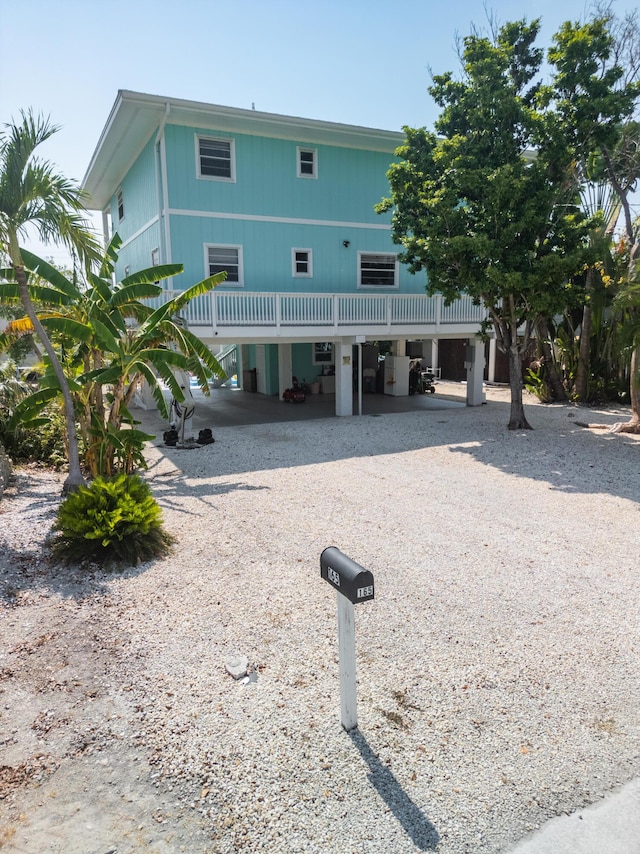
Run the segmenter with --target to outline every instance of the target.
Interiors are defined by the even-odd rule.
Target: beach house
[[[191,303],[185,317],[189,326],[237,375],[245,390],[282,397],[295,375],[321,393],[334,394],[336,415],[352,415],[354,390],[402,395],[408,393],[408,361],[420,355],[424,365],[440,369],[453,341],[463,360],[469,405],[481,403],[486,344],[477,335],[486,312],[466,298],[446,307],[438,295],[426,297],[424,276],[410,274],[397,259],[398,249],[391,240],[390,215],[378,215],[373,208],[388,191],[386,172],[404,138],[402,133],[216,105],[120,90],[83,179],[88,208],[101,212],[106,240],[116,230],[122,239],[117,278],[153,265],[180,262],[185,273],[167,282],[167,288],[181,290],[211,274],[226,270],[226,283]]]

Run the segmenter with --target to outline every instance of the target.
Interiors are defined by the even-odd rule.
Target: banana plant
[[[54,170],[51,164],[37,156],[37,148],[59,130],[48,120],[29,111],[21,113],[21,121],[6,125],[0,136],[0,253],[8,259],[17,290],[16,293],[43,348],[58,382],[64,406],[67,445],[69,450],[69,471],[63,487],[64,492],[72,491],[84,483],[80,466],[72,396],[56,351],[39,321],[29,286],[23,251],[19,243],[32,228],[42,240],[65,245],[88,265],[99,253],[98,243],[89,230],[83,206],[83,194],[79,187]]]
[[[112,476],[122,471],[129,473],[135,466],[144,464],[143,443],[153,437],[139,431],[130,410],[131,401],[141,381],[148,382],[161,415],[168,419],[168,408],[161,384],[165,384],[179,402],[185,398],[176,377],[176,372],[189,372],[195,376],[203,393],[209,394],[209,378],[213,375],[225,379],[225,372],[205,344],[185,327],[179,315],[192,299],[207,293],[226,278],[225,272],[206,278],[156,308],[145,301],[162,299],[161,280],[181,274],[183,267],[179,264],[154,266],[137,272],[114,284],[114,272],[122,239],[116,234],[106,249],[98,273],[87,273],[84,287],[79,287],[58,270],[31,253],[22,251],[28,269],[49,284],[33,295],[45,300],[50,293],[58,294],[39,315],[39,320],[51,338],[59,342],[79,424],[85,464],[93,476]],[[15,418],[35,419],[48,401],[60,391],[56,376],[49,370],[42,379],[38,393],[27,398],[16,411]],[[9,332],[28,330],[29,318],[10,324]],[[10,284],[0,286],[0,293],[12,291]]]

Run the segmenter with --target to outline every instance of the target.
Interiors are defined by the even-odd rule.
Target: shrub
[[[94,562],[104,566],[129,566],[167,554],[174,540],[162,527],[161,509],[153,497],[149,486],[136,475],[121,474],[112,479],[98,477],[89,485],[70,494],[60,505],[53,529],[57,533],[52,543],[52,554],[65,562]]]
[[[10,429],[9,424],[16,406],[34,390],[29,384],[15,378],[15,369],[9,366],[0,372],[0,444],[4,445],[7,455],[16,463],[37,462],[49,467],[59,469],[66,465],[65,437],[66,433],[64,417],[57,403],[50,403],[42,413],[43,418],[36,428],[21,423]]]

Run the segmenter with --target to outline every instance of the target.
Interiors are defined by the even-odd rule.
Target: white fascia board
[[[158,130],[169,107],[169,123],[206,130],[221,130],[233,133],[288,139],[298,142],[330,145],[391,153],[404,141],[404,133],[281,115],[123,90],[119,90],[117,96],[82,182],[82,187],[88,195],[86,208],[96,210],[104,210],[117,186],[152,134]]]
[[[254,135],[278,137],[302,141],[321,141],[329,144],[391,152],[406,139],[402,132],[385,130],[245,109],[180,99],[176,99],[128,91],[120,91],[122,100],[135,105],[165,109],[169,103],[171,112],[170,123],[206,128],[210,127]]]

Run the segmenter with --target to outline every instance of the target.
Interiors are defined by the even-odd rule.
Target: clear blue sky
[[[438,111],[427,92],[431,74],[458,69],[455,38],[469,34],[472,26],[487,28],[487,10],[501,23],[536,16],[542,19],[540,46],[546,46],[562,21],[584,19],[591,6],[584,0],[458,0],[454,2],[415,0],[233,0],[0,0],[0,124],[5,124],[30,107],[51,117],[62,129],[40,151],[68,177],[81,182],[119,88],[237,107],[291,115],[396,130],[408,126],[431,126]],[[621,15],[635,3],[621,0],[613,8]],[[45,254],[58,262],[64,253],[51,247]]]

